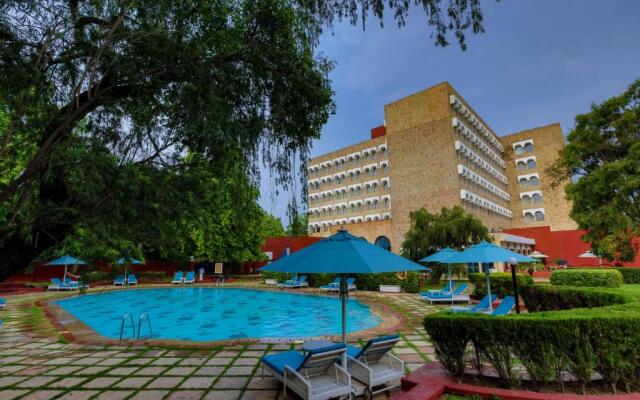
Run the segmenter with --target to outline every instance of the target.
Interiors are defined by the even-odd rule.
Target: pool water
[[[154,339],[173,339],[197,341],[210,341],[245,338],[299,338],[341,334],[341,311],[340,301],[338,297],[317,296],[295,293],[232,288],[192,288],[166,288],[113,291],[100,294],[80,296],[61,300],[56,303],[101,335],[110,338],[119,338],[123,313],[132,313],[137,330],[139,316],[146,312],[150,317]],[[382,322],[367,306],[351,298],[347,305],[347,333],[372,328]],[[132,333],[128,320],[122,337],[131,339]],[[141,336],[148,336],[148,327],[142,322]]]

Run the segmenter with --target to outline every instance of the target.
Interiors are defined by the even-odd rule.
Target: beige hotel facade
[[[549,226],[551,230],[568,230],[577,228],[569,216],[570,206],[564,195],[564,185],[554,186],[547,171],[564,145],[564,134],[557,123],[499,137],[449,83],[445,82],[384,106],[385,125],[372,129],[371,139],[311,159],[308,163],[307,203],[309,216],[308,229],[312,236],[328,236],[341,227],[382,246],[390,245],[392,251],[399,252],[404,235],[410,226],[410,212],[422,208],[436,213],[443,207],[459,205],[480,219],[493,233],[512,228]]]

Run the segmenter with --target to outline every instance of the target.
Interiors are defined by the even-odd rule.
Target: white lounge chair
[[[265,356],[261,358],[262,374],[264,374],[265,369],[284,384],[284,390],[283,397],[286,398],[287,389],[291,390],[305,400],[325,400],[337,398],[351,398],[351,376],[338,364],[346,351],[346,346],[342,344],[337,344],[328,347],[311,350],[305,354],[295,351],[289,351]]]
[[[181,284],[183,281],[183,272],[181,271],[177,271],[176,273],[175,271],[174,277],[171,283],[174,284]]]
[[[431,292],[424,292],[420,293],[421,298],[426,301],[429,301],[431,304],[441,302],[449,303],[460,302],[466,302],[470,304],[471,301],[469,296],[461,293],[467,288],[467,283],[463,283],[455,287],[453,291],[449,292],[445,291],[435,293]]]
[[[400,380],[404,375],[404,362],[399,358],[390,353],[393,346],[399,342],[400,338],[398,335],[389,335],[371,339],[361,348],[353,346],[348,346],[347,349],[348,358],[347,363],[348,367],[347,369],[352,378],[366,385],[364,389],[365,398],[371,399],[376,394],[385,392],[400,386]]]
[[[194,284],[195,282],[195,273],[194,271],[190,271],[186,273],[186,277],[184,279],[184,283],[187,284]]]

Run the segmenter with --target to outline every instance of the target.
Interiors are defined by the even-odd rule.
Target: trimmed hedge
[[[640,267],[618,267],[612,269],[619,271],[622,275],[624,284],[640,284]]]
[[[497,293],[501,298],[508,294],[513,295],[512,277],[510,273],[490,273],[490,284],[492,293]],[[487,294],[486,281],[486,275],[483,273],[473,273],[468,276],[470,282],[474,285],[474,290],[473,295],[476,297],[482,297]],[[533,279],[530,275],[516,274],[516,277],[519,287],[524,287],[533,284]]]
[[[552,272],[550,279],[551,284],[555,286],[597,287],[617,288],[621,286],[623,282],[623,276],[619,271],[612,269],[565,269],[563,270],[556,270]]]
[[[522,364],[534,385],[556,383],[563,390],[565,377],[570,374],[576,378],[584,393],[594,372],[598,372],[614,391],[618,388],[628,390],[640,388],[640,299],[619,294],[611,290],[537,286],[523,288],[523,297],[530,310],[562,310],[496,317],[480,314],[441,312],[425,316],[424,326],[434,344],[437,357],[452,374],[460,379],[468,363],[478,374],[482,373],[483,365],[488,362],[497,372],[501,383],[507,387],[519,380],[521,375],[512,368],[518,362]],[[564,309],[573,306],[600,306],[595,308]]]
[[[167,280],[167,275],[165,271],[144,271],[136,272],[132,271],[129,273],[134,273],[136,276],[139,282],[143,283],[148,282],[159,282]]]
[[[405,292],[412,293],[419,293],[419,277],[421,275],[417,272],[408,272],[406,279],[401,280],[396,273],[366,274],[359,274],[355,275],[357,288],[360,290],[378,291],[381,284],[400,285]],[[328,284],[335,278],[336,274],[306,274],[310,287],[317,287]],[[281,282],[291,278],[291,274],[275,272],[261,272],[262,279],[275,279]]]
[[[550,286],[532,285],[523,288],[518,292],[525,304],[526,308],[529,312],[534,312],[558,310],[565,310],[577,308],[589,308],[602,307],[615,304],[624,304],[627,298],[619,293],[594,291],[590,288],[556,287]]]

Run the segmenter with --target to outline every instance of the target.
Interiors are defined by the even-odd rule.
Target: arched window
[[[514,149],[516,155],[519,155],[524,153],[524,147],[520,145],[516,145]]]
[[[529,179],[529,185],[530,187],[534,187],[539,185],[539,179],[537,177],[533,176]]]
[[[391,244],[389,239],[385,236],[380,236],[374,241],[375,245],[380,247],[388,251],[391,251]]]
[[[533,152],[534,150],[533,144],[529,142],[525,144],[524,149],[527,152]]]
[[[521,178],[519,181],[519,185],[521,189],[525,189],[529,187],[529,180],[528,180],[525,178]]]
[[[383,204],[384,208],[389,208],[390,203],[390,199],[389,198],[385,198]]]
[[[532,200],[531,196],[527,195],[525,195],[522,197],[522,201],[523,205],[530,205],[532,204]]]
[[[541,195],[537,193],[534,193],[532,197],[534,205],[535,204],[541,204],[543,199]]]
[[[528,212],[524,214],[524,220],[526,223],[530,223],[534,222],[534,217],[532,213]]]
[[[545,217],[543,212],[539,211],[536,211],[535,214],[535,221],[544,221]]]
[[[384,181],[382,182],[383,190],[387,191],[385,190],[388,190],[389,186],[389,185],[388,181]]]
[[[536,160],[534,159],[530,159],[527,163],[527,168],[530,169],[535,169],[537,166]]]
[[[517,169],[518,171],[522,171],[526,170],[527,166],[523,161],[519,161],[517,164]]]

